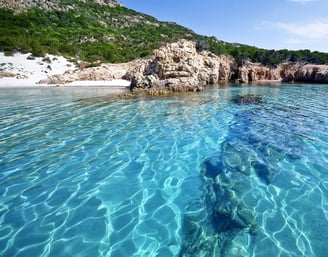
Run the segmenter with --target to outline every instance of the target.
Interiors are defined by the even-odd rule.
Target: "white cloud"
[[[285,23],[283,22],[271,23],[273,26],[301,39],[308,40],[315,40],[328,39],[328,22],[327,18],[322,20],[317,20],[312,22],[306,23]]]
[[[275,30],[279,32],[283,32],[286,38],[294,38],[290,41],[299,42],[312,41],[328,40],[328,19],[319,19],[314,21],[301,23],[299,22],[264,22],[256,28],[262,30],[271,31]]]
[[[277,48],[300,49],[308,49],[321,51],[328,52],[328,18],[323,18],[312,21],[294,22],[268,22],[268,21],[260,23],[255,29],[262,31],[264,37],[269,37],[273,38],[272,42],[273,41]]]

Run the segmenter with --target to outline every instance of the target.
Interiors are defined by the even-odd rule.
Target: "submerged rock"
[[[232,102],[238,104],[242,105],[245,104],[260,104],[264,103],[262,98],[261,96],[257,96],[252,94],[248,94],[244,95],[240,95],[233,98],[232,97]]]
[[[211,158],[203,163],[201,171],[201,175],[203,183],[204,196],[202,208],[204,213],[199,216],[191,215],[187,211],[184,216],[183,227],[184,243],[182,247],[180,256],[186,257],[199,256],[225,256],[229,249],[231,241],[240,233],[246,231],[252,235],[256,230],[255,215],[251,207],[246,205],[241,199],[243,192],[249,189],[250,185],[244,174],[238,173],[227,173],[223,170],[221,170],[222,166],[218,162],[214,162],[215,158]]]
[[[248,208],[235,199],[227,199],[226,201],[220,202],[215,206],[214,211],[214,220],[215,228],[218,233],[243,229],[250,228],[253,226],[255,218],[254,214],[248,206]]]
[[[262,187],[269,187],[275,180],[275,175],[280,171],[279,163],[286,158],[294,160],[302,157],[303,142],[296,134],[292,134],[293,123],[287,124],[285,129],[289,128],[288,133],[282,133],[274,129],[266,123],[262,123],[257,118],[262,109],[256,106],[251,110],[235,114],[235,120],[230,127],[225,141],[222,142],[220,151],[204,160],[200,174],[204,196],[203,202],[206,213],[202,213],[202,217],[197,220],[198,216],[192,218],[186,212],[183,225],[191,229],[184,231],[185,240],[181,256],[187,257],[196,256],[228,256],[239,247],[234,243],[243,238],[255,243],[261,232],[256,223],[256,215],[254,210],[263,195],[259,194],[255,196],[251,193],[255,185]],[[262,98],[252,95],[238,97],[238,102],[262,103]],[[206,251],[205,255],[198,254]],[[246,250],[242,247],[239,251]]]

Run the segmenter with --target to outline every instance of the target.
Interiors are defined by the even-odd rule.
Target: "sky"
[[[306,49],[317,51],[328,52],[328,0],[200,0],[120,0],[126,7],[152,16],[161,21],[166,21],[175,22],[188,28],[199,34],[209,36],[214,36],[220,40],[233,43],[235,42],[267,49],[287,49],[291,50]]]

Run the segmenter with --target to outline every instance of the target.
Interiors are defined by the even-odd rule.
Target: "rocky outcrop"
[[[18,76],[17,75],[17,74],[10,72],[4,72],[0,71],[0,78],[10,78]]]
[[[139,65],[135,67],[126,74],[125,78],[131,80],[131,84],[132,90],[146,89],[149,91],[160,92],[183,91],[202,91],[207,84],[216,84],[223,81],[229,81],[234,75],[236,68],[234,60],[225,56],[217,56],[207,51],[197,52],[196,48],[194,43],[186,40],[180,40],[180,42],[168,44],[154,51],[153,57],[147,60],[143,60]]]
[[[328,65],[313,65],[297,63],[289,63],[281,64],[275,67],[256,63],[246,62],[240,65],[233,59],[223,55],[217,56],[207,51],[198,52],[194,43],[186,40],[180,40],[179,42],[167,44],[154,51],[152,57],[147,59],[139,59],[128,63],[116,64],[103,64],[99,67],[83,68],[73,71],[68,71],[62,75],[51,76],[46,80],[40,83],[64,84],[78,80],[101,80],[124,79],[131,81],[131,90],[136,91],[146,91],[152,94],[164,94],[169,92],[192,91],[202,91],[206,85],[226,82],[249,83],[254,83],[265,81],[307,82],[328,83]]]
[[[147,60],[142,61],[126,74],[126,78],[132,81],[131,85],[133,90],[145,89],[152,92],[189,91],[199,91],[209,84],[215,84],[223,82],[248,83],[255,83],[263,81],[278,81],[299,82],[328,83],[328,65],[312,65],[297,63],[291,63],[281,64],[277,66],[268,66],[258,63],[246,62],[240,65],[233,59],[225,56],[217,56],[207,51],[197,52],[194,43],[184,40],[175,43],[166,45],[155,51],[153,57]]]
[[[266,80],[280,80],[281,78],[280,69],[279,67],[265,66],[263,64],[247,62],[245,64],[241,65],[238,69],[238,76],[235,82],[244,83],[248,83],[261,81]]]
[[[257,82],[265,80],[271,81],[274,80],[280,80],[284,82],[296,82],[319,83],[328,83],[328,65],[319,65],[300,63],[285,63],[281,64],[276,67],[271,67],[265,66],[261,64],[257,64],[249,62],[239,67],[238,72],[238,77],[236,82],[244,83]]]
[[[180,42],[168,44],[156,50],[151,58],[136,60],[132,62],[119,64],[104,64],[98,67],[84,68],[73,71],[68,71],[61,75],[50,76],[47,80],[40,81],[40,83],[57,84],[62,84],[72,82],[78,80],[101,80],[124,79],[131,81],[131,89],[135,91],[141,90],[145,90],[152,94],[161,94],[174,91],[202,91],[207,84],[215,84],[228,81],[236,75],[237,66],[233,59],[223,56],[217,56],[207,51],[197,52],[194,43],[186,40],[178,41]]]
[[[73,70],[68,70],[63,74],[54,75],[50,76],[46,79],[39,82],[41,84],[65,84],[70,83],[76,81],[108,81],[118,79],[122,79],[130,68],[135,66],[135,62],[129,62],[131,63],[113,64],[103,64],[97,67],[83,67],[84,65],[82,64],[79,69]]]
[[[292,63],[288,63],[286,64],[282,64],[280,65],[282,77],[283,82],[297,82],[318,83],[328,83],[328,65],[316,65],[308,64]]]
[[[60,4],[61,0],[1,0],[0,3],[0,8],[3,9],[11,9],[17,12],[23,11],[31,8],[36,7],[45,10],[67,10],[68,6],[64,7]],[[82,2],[93,2],[102,5],[106,5],[112,7],[119,6],[123,6],[122,4],[114,0],[79,0]]]

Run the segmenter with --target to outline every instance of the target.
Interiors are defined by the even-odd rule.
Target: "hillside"
[[[43,56],[47,53],[61,55],[72,58],[92,62],[96,61],[117,63],[129,61],[139,58],[150,56],[153,51],[166,43],[175,42],[181,39],[185,39],[195,42],[197,50],[208,50],[218,55],[223,54],[232,56],[240,63],[247,61],[258,62],[265,64],[275,65],[287,61],[299,61],[317,64],[328,63],[328,53],[312,52],[308,50],[296,51],[282,50],[278,51],[261,49],[245,45],[226,43],[215,38],[199,35],[184,27],[171,22],[161,22],[150,16],[126,8],[114,0],[60,0],[53,0],[49,1],[41,0],[5,0],[0,2],[0,50],[9,55],[16,51],[24,53],[31,52],[36,56]]]
[[[44,55],[45,53],[60,54],[84,60],[94,61],[99,60],[109,62],[123,62],[150,55],[152,51],[164,43],[176,41],[181,38],[196,39],[198,36],[190,30],[176,24],[159,22],[154,18],[134,11],[118,5],[114,7],[112,6],[101,5],[97,3],[72,0],[74,1],[63,1],[57,2],[57,9],[41,9],[34,7],[22,12],[16,13],[12,10],[4,9],[0,11],[0,16],[2,21],[0,25],[0,50],[7,52],[19,51],[22,52],[31,52],[37,56]],[[56,5],[53,0],[52,5]]]
[[[2,0],[0,3],[0,8],[3,9],[9,9],[14,11],[17,13],[28,10],[29,9],[35,7],[48,11],[51,10],[69,10],[66,7],[69,5],[62,5],[60,2],[62,1],[54,0]],[[114,7],[117,6],[123,6],[123,5],[115,0],[80,0],[80,2],[82,2],[86,3],[91,2],[106,6]]]

